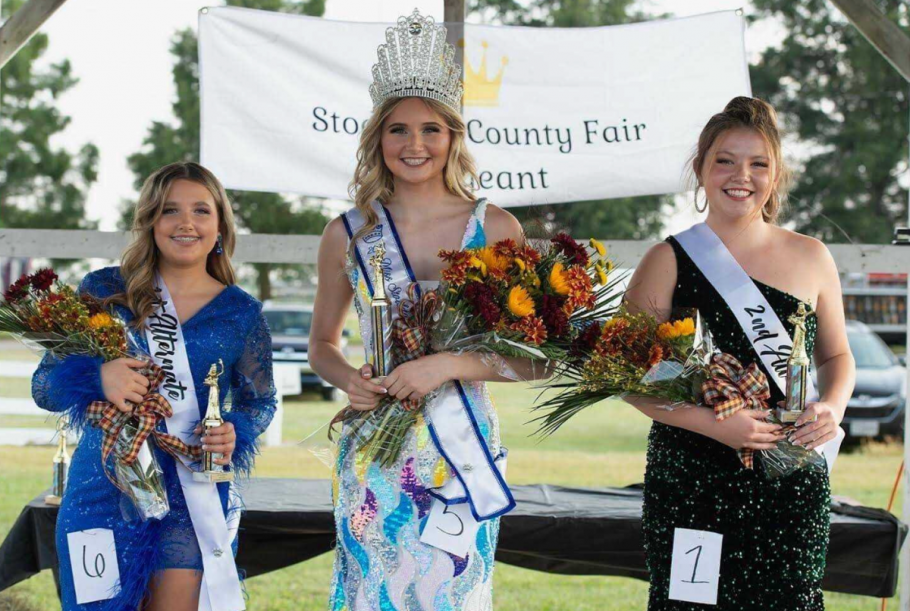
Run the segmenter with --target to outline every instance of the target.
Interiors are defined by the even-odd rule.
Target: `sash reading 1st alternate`
[[[189,464],[177,463],[177,471],[202,556],[204,569],[198,611],[240,611],[246,608],[231,544],[236,536],[239,522],[239,511],[230,511],[230,522],[224,515],[216,483],[194,481]],[[158,391],[168,400],[173,408],[173,416],[165,420],[169,433],[190,444],[198,441],[192,433],[201,416],[183,334],[177,313],[167,287],[159,275],[156,279],[156,290],[159,300],[146,325],[146,336],[153,361],[162,368],[166,377]],[[231,485],[229,507],[235,502],[234,489]]]
[[[792,341],[783,324],[760,290],[735,259],[720,239],[706,223],[700,223],[674,236],[677,241],[730,308],[771,378],[785,396],[786,394],[786,377],[787,363],[792,347]],[[837,437],[815,449],[825,457],[829,473],[832,468],[845,432],[838,426]],[[810,376],[807,380],[807,401],[818,401],[819,395]]]
[[[435,398],[428,402],[425,413],[432,440],[456,476],[441,488],[430,493],[445,505],[468,503],[473,517],[479,522],[503,515],[515,507],[515,501],[504,479],[505,452],[497,457],[493,456],[483,438],[462,384],[458,380],[445,384]],[[407,286],[417,282],[390,215],[382,205],[374,201],[372,205],[379,218],[379,224],[369,233],[357,240],[355,251],[358,266],[370,294],[374,291],[367,265],[377,243],[383,241],[386,253],[382,262],[386,291],[393,304],[393,317],[398,315],[398,304],[407,296]],[[364,219],[358,210],[354,209],[341,216],[350,239],[364,224]],[[365,346],[368,355],[373,348],[369,344]],[[371,341],[370,334],[365,334],[365,341]]]

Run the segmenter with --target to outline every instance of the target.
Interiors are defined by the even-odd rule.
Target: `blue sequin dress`
[[[397,463],[387,469],[366,461],[356,449],[356,440],[342,433],[333,481],[334,509],[337,541],[329,611],[489,611],[492,607],[492,578],[499,527],[498,517],[482,522],[472,547],[464,559],[418,541],[433,501],[428,489],[440,487],[453,475],[431,439],[428,427],[422,417],[408,434]],[[495,457],[501,449],[498,420],[486,384],[482,382],[462,382],[483,437]],[[347,274],[355,293],[354,302],[364,337],[371,333],[369,293],[357,266],[349,261]],[[487,200],[480,200],[469,220],[461,248],[478,248],[487,244],[483,228]],[[437,283],[422,281],[421,287],[434,288]]]
[[[721,611],[823,611],[824,605],[821,587],[828,544],[830,495],[828,473],[802,470],[783,478],[770,480],[762,473],[761,454],[757,452],[755,469],[744,469],[734,449],[695,432],[654,422],[650,431],[644,492],[643,531],[650,582],[649,611],[693,611],[708,608],[704,605],[668,599],[674,529],[678,527],[722,533],[723,539],[717,608]],[[677,280],[672,307],[697,307],[720,350],[732,354],[745,365],[755,362],[771,378],[729,307],[674,238],[668,238],[677,260]],[[754,281],[792,337],[794,326],[788,319],[797,311],[800,300],[773,287]],[[817,331],[817,320],[814,313],[807,318],[806,349],[811,355]],[[783,399],[783,393],[771,382],[771,406]]]
[[[58,361],[46,355],[31,381],[34,400],[43,410],[68,413],[71,422],[84,432],[72,458],[68,483],[57,520],[56,537],[63,611],[87,610],[135,611],[146,592],[149,579],[155,571],[174,568],[202,570],[202,560],[190,517],[182,492],[174,459],[156,447],[154,452],[163,470],[171,511],[162,521],[126,521],[121,509],[122,495],[103,473],[101,461],[101,430],[85,425],[85,410],[90,402],[104,399],[101,383],[101,358],[71,356]],[[242,474],[249,474],[257,448],[257,438],[267,428],[276,408],[276,395],[272,375],[270,334],[259,302],[235,285],[227,287],[182,326],[202,419],[209,390],[203,383],[211,363],[223,359],[227,383],[220,386],[222,405],[230,392],[231,410],[224,412],[224,419],[233,423],[237,438],[231,466]],[[104,528],[113,530],[121,579],[121,594],[108,601],[77,605],[66,534],[93,528]],[[103,299],[124,289],[118,267],[110,267],[86,275],[78,290]],[[241,509],[228,501],[228,484],[217,484],[224,513]],[[118,314],[126,321],[133,319],[130,310],[117,306]],[[148,350],[144,333],[134,333],[142,350]]]

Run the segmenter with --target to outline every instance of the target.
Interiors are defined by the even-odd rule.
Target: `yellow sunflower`
[[[509,311],[516,316],[522,318],[535,314],[534,303],[528,292],[524,287],[516,285],[509,292],[507,303]]]
[[[568,295],[570,291],[570,287],[566,275],[564,266],[562,263],[558,262],[554,264],[549,276],[549,283],[552,289],[559,295]]]

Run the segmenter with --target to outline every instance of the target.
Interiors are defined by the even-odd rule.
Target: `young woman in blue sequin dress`
[[[270,423],[276,404],[271,367],[271,340],[259,303],[236,285],[230,259],[235,239],[233,216],[224,189],[212,174],[195,163],[176,163],[160,169],[146,181],[138,201],[133,228],[135,239],[125,252],[120,267],[110,267],[88,274],[78,289],[114,304],[119,314],[134,327],[133,335],[142,349],[148,348],[142,324],[152,312],[156,271],[170,291],[183,332],[200,410],[198,420],[204,415],[209,388],[203,384],[211,364],[223,359],[224,371],[220,387],[222,404],[230,392],[233,408],[222,415],[226,422],[201,440],[205,448],[225,455],[218,462],[244,474],[251,470],[259,436]],[[102,364],[99,358],[72,356],[58,361],[46,356],[33,378],[33,396],[40,408],[65,413],[83,433],[73,459],[55,531],[63,611],[87,610],[148,611],[198,611],[203,562],[177,470],[187,468],[156,447],[154,452],[163,470],[170,511],[162,520],[125,520],[121,508],[121,495],[102,470],[100,429],[85,425],[85,411],[90,402],[104,399],[129,412],[147,390],[149,382],[135,371],[143,362],[124,358]],[[66,534],[93,528],[112,529],[120,574],[120,593],[110,600],[82,605],[77,604]],[[239,510],[238,499],[229,499],[228,483],[219,483],[218,490],[223,515]],[[236,554],[236,537],[231,545]]]
[[[392,96],[377,104],[361,138],[353,187],[357,212],[370,221],[350,237],[344,217],[333,220],[324,232],[319,251],[319,277],[310,345],[310,362],[319,375],[347,392],[352,406],[359,410],[373,410],[383,395],[415,399],[454,381],[459,381],[489,452],[495,457],[501,450],[499,424],[484,381],[509,381],[474,355],[436,354],[398,365],[380,385],[371,379],[371,367],[352,368],[339,349],[342,330],[352,300],[358,312],[362,337],[371,336],[368,287],[350,247],[380,225],[391,226],[400,242],[414,279],[424,288],[436,287],[444,264],[437,256],[439,250],[483,246],[505,238],[522,240],[521,227],[512,215],[474,196],[468,186],[475,166],[464,145],[465,125],[456,108],[430,98]],[[396,464],[386,468],[363,460],[354,438],[343,431],[334,476],[334,501],[337,542],[329,608],[333,611],[485,611],[492,608],[492,577],[499,518],[482,521],[466,555],[458,556],[419,541],[433,499],[429,493],[454,477],[433,440],[425,417],[410,430]]]
[[[780,427],[765,421],[766,411],[743,410],[718,423],[712,410],[699,407],[666,411],[639,397],[631,402],[655,421],[650,432],[643,509],[643,529],[651,584],[649,610],[701,610],[704,605],[668,599],[674,528],[702,530],[723,534],[717,609],[817,611],[824,608],[821,586],[829,534],[829,485],[827,472],[803,470],[772,481],[763,474],[758,452],[754,470],[745,469],[734,450],[742,448],[769,449],[781,438]],[[775,225],[786,177],[775,112],[767,103],[749,98],[734,98],[723,112],[713,117],[702,132],[692,166],[699,190],[704,189],[707,200],[707,223],[758,288],[792,337],[794,325],[788,320],[802,303],[812,311],[807,321],[807,350],[815,355],[821,399],[809,405],[793,441],[811,449],[834,439],[854,384],[854,362],[847,343],[838,270],[823,243]],[[634,308],[648,311],[665,320],[672,307],[698,307],[720,350],[734,355],[746,366],[756,361],[771,381],[771,376],[727,304],[674,237],[648,251],[630,283],[627,301]],[[775,406],[784,396],[772,381],[770,406]]]

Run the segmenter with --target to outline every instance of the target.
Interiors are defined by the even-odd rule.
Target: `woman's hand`
[[[377,381],[372,379],[372,370],[370,364],[365,364],[359,369],[353,370],[350,375],[345,390],[348,395],[351,407],[358,411],[369,411],[375,409],[379,404],[381,397],[387,394],[387,390]]]
[[[131,413],[135,404],[140,403],[149,390],[149,380],[135,370],[147,367],[147,363],[136,359],[126,358],[120,358],[104,363],[101,367],[101,380],[105,399],[116,406],[120,411]]]
[[[797,430],[792,433],[790,438],[793,443],[811,450],[836,437],[839,419],[835,410],[830,404],[822,402],[814,402],[808,404],[805,411],[796,422]]]
[[[448,381],[454,378],[451,363],[446,362],[447,355],[442,353],[422,357],[399,365],[382,382],[382,386],[386,388],[389,394],[401,400],[409,399],[416,402],[430,392],[438,388]]]
[[[210,430],[208,433],[201,438],[202,445],[202,449],[209,452],[222,454],[222,458],[217,458],[212,461],[216,464],[225,466],[230,463],[232,454],[235,448],[236,442],[236,434],[234,429],[234,425],[230,422],[224,422],[223,424]],[[202,425],[198,424],[194,432],[197,434],[202,434]]]
[[[775,449],[777,441],[783,439],[782,426],[764,421],[769,414],[769,410],[752,410],[742,409],[720,422],[716,423],[713,437],[718,441],[737,450],[745,448],[758,450]]]

